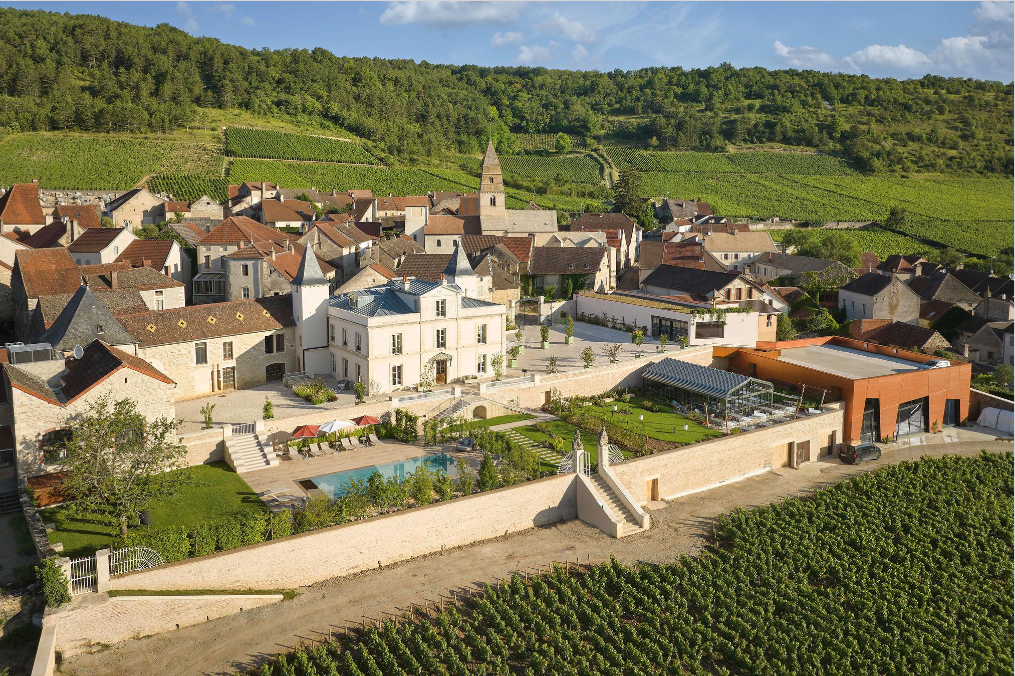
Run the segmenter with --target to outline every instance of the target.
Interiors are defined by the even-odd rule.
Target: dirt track
[[[653,527],[645,533],[616,540],[578,521],[535,529],[301,589],[296,599],[157,636],[121,643],[101,653],[75,656],[60,671],[80,676],[157,674],[161,676],[203,674],[230,674],[258,666],[265,657],[294,647],[300,640],[327,637],[330,624],[338,627],[359,623],[363,617],[380,618],[450,591],[488,582],[516,571],[531,570],[555,560],[601,561],[612,555],[625,562],[667,562],[699,550],[714,517],[737,507],[758,506],[813,490],[892,462],[948,454],[977,455],[983,447],[993,451],[1011,450],[1011,442],[972,442],[923,446],[893,451],[877,462],[851,467],[830,459],[795,470],[785,468],[677,500],[652,512]]]

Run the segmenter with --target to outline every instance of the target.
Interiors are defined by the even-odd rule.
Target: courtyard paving
[[[574,322],[574,343],[570,345],[565,344],[565,327],[556,323],[550,328],[549,345],[545,350],[540,347],[540,326],[527,326],[522,329],[525,351],[518,357],[518,367],[514,369],[505,368],[505,377],[517,377],[531,372],[544,373],[551,357],[556,355],[558,371],[584,370],[584,363],[580,356],[585,347],[592,347],[596,357],[595,364],[601,366],[609,363],[602,350],[609,344],[621,344],[620,360],[634,359],[636,353],[641,352],[647,355],[656,353],[658,342],[648,337],[640,348],[634,345],[629,334],[622,331],[583,322]],[[509,332],[508,349],[516,344],[514,332]],[[669,344],[665,351],[678,351],[679,347]]]

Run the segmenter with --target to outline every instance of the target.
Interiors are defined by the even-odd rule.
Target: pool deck
[[[439,448],[426,448],[420,445],[383,441],[376,446],[347,451],[306,459],[287,460],[282,457],[278,466],[242,473],[242,477],[254,492],[258,493],[270,489],[287,488],[295,496],[306,496],[306,491],[297,484],[299,480],[350,470],[403,460],[434,452],[449,451],[451,447]]]

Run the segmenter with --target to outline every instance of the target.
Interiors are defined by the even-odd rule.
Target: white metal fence
[[[113,576],[125,574],[133,571],[156,567],[165,563],[160,554],[156,551],[147,547],[138,546],[115,550],[111,550],[109,558],[110,575]]]
[[[241,424],[232,424],[232,435],[250,434],[254,434],[255,430],[255,423],[243,423]]]
[[[70,560],[70,590],[73,595],[95,592],[97,587],[96,562],[95,555]]]

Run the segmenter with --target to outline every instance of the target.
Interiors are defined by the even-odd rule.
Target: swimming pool
[[[452,458],[445,453],[430,453],[423,455],[398,461],[344,471],[312,478],[313,483],[323,492],[332,498],[341,497],[347,493],[347,488],[351,480],[365,482],[373,473],[378,472],[386,478],[395,477],[403,480],[420,466],[425,464],[433,472],[442,471],[452,476],[456,475],[455,464]]]

